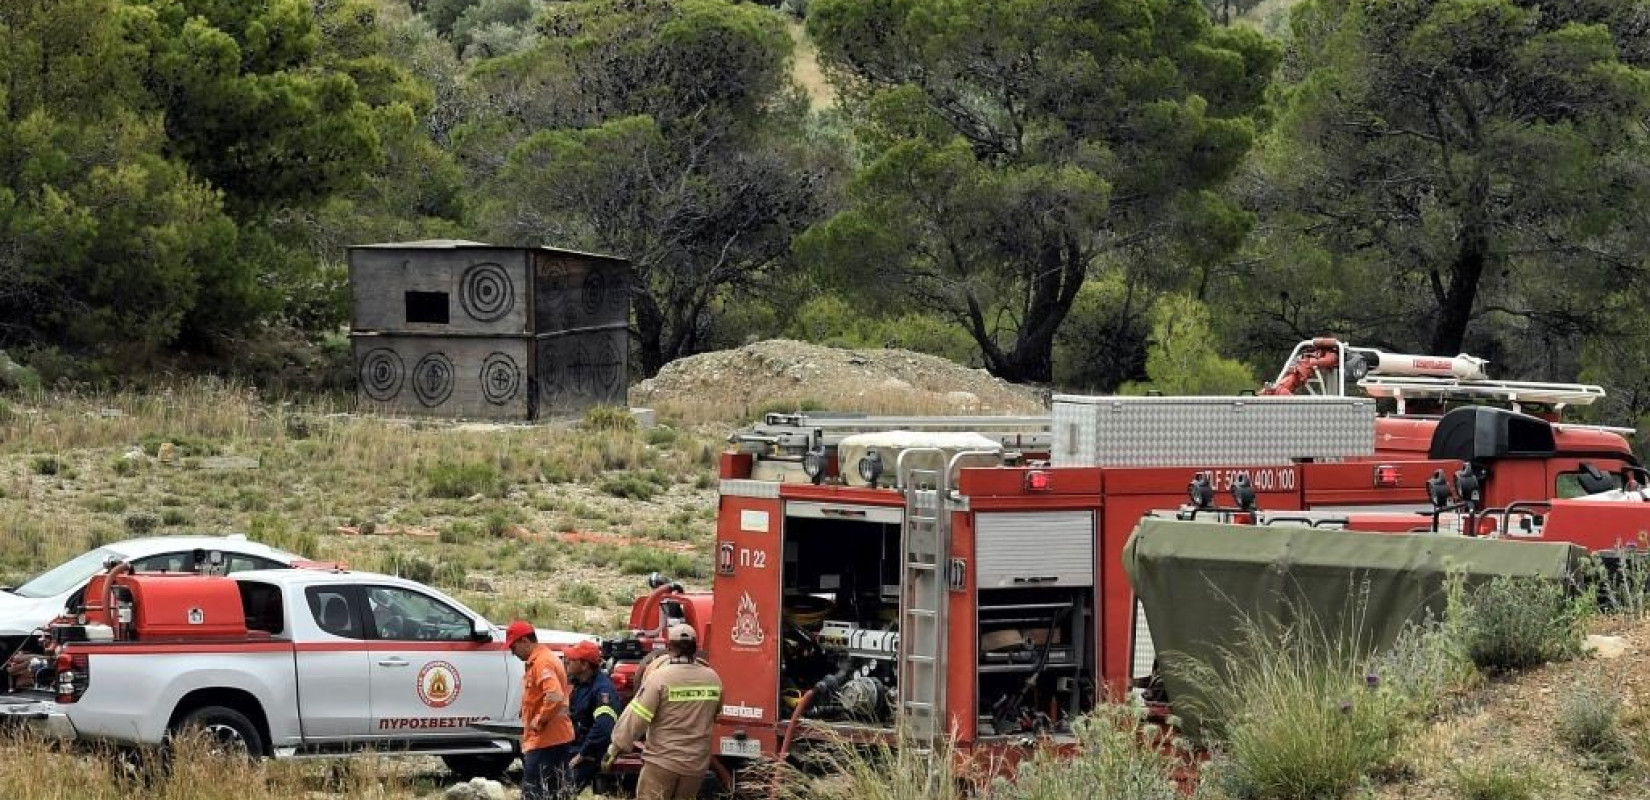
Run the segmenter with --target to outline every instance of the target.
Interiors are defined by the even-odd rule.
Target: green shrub
[[[604,493],[616,497],[644,501],[650,501],[670,485],[669,477],[656,470],[650,470],[646,472],[630,472],[604,477],[598,488]]]
[[[120,477],[129,477],[135,474],[138,470],[138,465],[134,459],[126,458],[124,455],[113,458],[109,463],[110,470],[116,475]]]
[[[128,506],[127,501],[122,497],[111,495],[100,495],[88,499],[85,504],[88,509],[96,513],[117,514],[124,512]]]
[[[54,476],[63,471],[63,463],[55,456],[47,455],[34,457],[30,463],[31,469],[35,474],[45,476]]]
[[[119,533],[110,528],[95,526],[87,533],[85,550],[95,550],[120,539]]]
[[[1182,670],[1209,693],[1189,706],[1199,713],[1215,748],[1224,756],[1214,775],[1224,793],[1234,800],[1330,800],[1338,798],[1389,768],[1407,724],[1405,698],[1368,679],[1364,662],[1350,642],[1334,639],[1309,620],[1290,624],[1243,619],[1239,626],[1239,643],[1212,664],[1176,659],[1168,668]]]
[[[1406,625],[1390,648],[1373,656],[1367,673],[1383,690],[1395,693],[1406,699],[1418,716],[1431,716],[1442,711],[1448,698],[1454,693],[1471,686],[1477,676],[1473,664],[1464,652],[1456,627],[1448,622],[1436,620],[1429,613],[1421,622]]]
[[[393,575],[423,584],[433,584],[437,576],[438,569],[435,563],[419,555],[390,551],[381,556],[377,572]],[[458,577],[462,581],[462,574]]]
[[[146,454],[152,457],[158,456],[162,444],[169,442],[173,444],[179,458],[212,456],[219,455],[221,451],[219,445],[199,437],[153,434],[149,434],[140,438],[139,445]]]
[[[621,573],[629,575],[643,575],[656,572],[676,578],[691,578],[702,577],[708,573],[706,566],[700,559],[676,552],[655,550],[636,546],[623,548],[618,563]]]
[[[579,582],[577,583],[563,583],[558,590],[558,597],[561,601],[575,605],[587,607],[601,605],[601,597],[595,588],[589,584]]]
[[[236,491],[235,503],[239,510],[247,512],[261,512],[269,510],[270,504],[267,494],[262,490],[252,487],[242,487]]]
[[[666,448],[675,444],[679,435],[676,429],[659,425],[646,431],[644,438],[647,444],[657,447]]]
[[[1144,727],[1144,708],[1131,705],[1103,704],[1072,724],[1078,750],[1070,758],[1058,754],[1051,748],[1040,748],[1032,758],[1020,763],[1013,781],[998,781],[990,796],[1004,800],[1067,800],[1071,798],[1102,797],[1111,800],[1182,800],[1175,779],[1178,757],[1186,755],[1184,743],[1165,741],[1160,728]]]
[[[640,427],[638,421],[627,408],[612,406],[595,406],[586,411],[582,424],[585,429],[597,431],[632,432],[638,431]]]
[[[313,559],[318,557],[320,549],[320,537],[315,531],[301,531],[294,529],[286,518],[272,514],[257,514],[251,518],[248,528],[248,538],[265,544],[271,547]]]
[[[474,539],[476,534],[476,528],[474,524],[460,519],[439,533],[439,541],[444,544],[463,545],[471,543]]]
[[[1581,755],[1601,759],[1611,766],[1619,766],[1629,752],[1629,741],[1621,726],[1624,698],[1618,687],[1608,684],[1602,674],[1595,672],[1567,688],[1559,698],[1556,728],[1560,740]]]
[[[1454,613],[1459,615],[1460,634],[1466,655],[1479,670],[1490,675],[1527,669],[1552,661],[1566,660],[1579,654],[1583,638],[1583,625],[1588,615],[1587,600],[1570,597],[1561,582],[1501,576],[1483,583],[1467,594]]]
[[[481,462],[455,463],[443,462],[430,467],[425,476],[427,496],[435,498],[461,499],[479,495],[496,497],[503,494],[503,482],[498,471],[493,465]]]
[[[643,575],[656,572],[675,578],[701,577],[708,573],[708,564],[695,557],[680,553],[639,546],[620,547],[610,544],[595,544],[581,548],[580,557],[588,564],[598,567],[615,567],[625,575]]]
[[[124,525],[127,531],[135,536],[142,536],[152,533],[160,524],[160,519],[151,514],[139,512],[125,516]]]
[[[488,536],[495,538],[503,537],[511,526],[521,520],[520,511],[513,508],[495,507],[488,512],[484,520],[484,527]]]
[[[1453,768],[1455,786],[1462,800],[1533,800],[1540,796],[1545,796],[1544,783],[1531,769],[1506,757],[1491,761],[1470,762]]]
[[[8,354],[0,351],[0,391],[7,392],[34,393],[39,392],[43,385],[42,378],[36,370],[28,366],[21,365],[11,359]]]
[[[1614,569],[1610,568],[1598,553],[1590,557],[1586,569],[1590,585],[1596,587],[1599,602],[1603,611],[1639,619],[1650,617],[1650,558],[1643,554],[1650,541],[1642,533],[1636,542],[1616,542],[1615,551],[1626,556],[1619,559]]]
[[[177,527],[187,525],[191,522],[190,516],[182,510],[174,508],[167,508],[162,512],[161,519],[163,525],[170,527]]]
[[[421,581],[438,587],[451,589],[464,586],[468,577],[466,568],[462,563],[451,560],[444,560],[436,570],[432,579],[428,581]]]
[[[823,739],[797,755],[800,765],[781,767],[760,764],[753,771],[754,785],[775,785],[784,800],[964,800],[970,795],[954,776],[951,766],[955,755],[951,743],[941,740],[931,753],[924,753],[909,740],[894,744],[881,743],[859,746],[841,738]],[[776,769],[781,773],[773,778],[769,771]],[[1101,798],[1105,796],[1097,793],[1086,797]]]

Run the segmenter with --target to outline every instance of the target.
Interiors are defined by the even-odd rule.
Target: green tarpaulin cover
[[[1293,623],[1310,613],[1312,626],[1340,642],[1355,634],[1362,653],[1390,647],[1409,621],[1421,622],[1429,611],[1440,620],[1446,610],[1445,579],[1451,567],[1463,572],[1469,587],[1501,575],[1560,580],[1570,578],[1587,551],[1571,544],[1473,538],[1450,534],[1386,534],[1311,528],[1297,525],[1268,527],[1147,518],[1136,528],[1123,553],[1125,571],[1142,604],[1156,651],[1165,665],[1173,658],[1193,658],[1207,664],[1219,663],[1221,648],[1236,649],[1241,643],[1240,619]],[[1187,733],[1197,733],[1196,702],[1200,691],[1172,669],[1164,669],[1164,684]]]

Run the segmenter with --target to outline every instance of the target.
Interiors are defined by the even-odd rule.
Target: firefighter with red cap
[[[685,800],[696,796],[710,762],[713,727],[720,708],[722,682],[716,672],[697,658],[697,636],[692,626],[678,623],[667,630],[668,660],[657,661],[648,671],[637,694],[623,711],[602,765],[606,769],[621,752],[628,752],[645,733],[646,742],[637,789],[637,800]]]
[[[522,783],[523,800],[552,800],[561,794],[574,731],[570,713],[568,675],[560,659],[546,646],[538,642],[533,625],[518,619],[507,627],[505,639],[506,647],[525,664],[521,705],[523,778]]]
[[[571,712],[575,733],[575,740],[570,750],[568,796],[575,796],[594,780],[610,742],[620,706],[619,696],[609,677],[602,668],[602,651],[594,641],[581,641],[564,651],[567,672],[573,684]]]

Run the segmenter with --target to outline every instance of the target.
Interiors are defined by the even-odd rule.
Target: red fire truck
[[[655,631],[670,618],[691,619],[726,686],[716,749],[729,768],[780,756],[816,734],[892,737],[897,719],[921,747],[948,736],[975,752],[1012,748],[1032,731],[1056,733],[1103,696],[1123,694],[1152,673],[1153,655],[1143,613],[1121,568],[1121,549],[1143,514],[1184,505],[1252,514],[1387,512],[1412,520],[1432,509],[1438,475],[1467,490],[1479,508],[1608,491],[1648,483],[1621,430],[1558,423],[1558,411],[1595,401],[1598,387],[1490,381],[1476,359],[1398,356],[1319,339],[1304,343],[1262,397],[1054,397],[1050,417],[894,418],[775,413],[735,436],[722,461],[713,589],[696,595],[664,586],[637,605],[632,627]]]

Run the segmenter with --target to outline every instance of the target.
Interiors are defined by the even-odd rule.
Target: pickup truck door
[[[475,619],[436,596],[413,588],[384,585],[366,585],[368,623],[372,629],[371,680],[373,735],[388,740],[433,740],[478,737],[468,723],[484,718],[498,721],[506,716],[508,660],[513,658],[498,639],[478,642],[472,638]]]
[[[365,740],[370,732],[370,706],[367,688],[370,677],[364,594],[355,586],[321,584],[303,588],[302,597],[290,604],[295,650],[299,720],[306,743]]]

